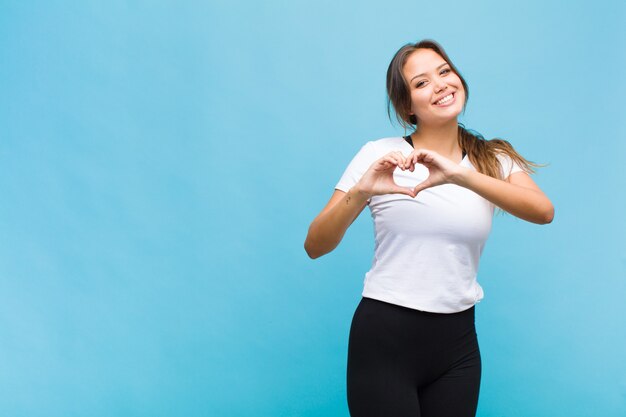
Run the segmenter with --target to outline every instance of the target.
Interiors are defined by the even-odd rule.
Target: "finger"
[[[411,170],[412,162],[411,164],[411,159],[412,153],[409,154],[409,155],[405,157],[403,154],[403,163],[405,171],[407,169]]]
[[[418,154],[417,152],[413,152],[410,156],[410,161],[411,169],[412,173],[415,169],[415,166],[417,162]]]
[[[402,161],[395,152],[392,152],[387,155],[392,159],[393,159],[397,167],[402,169]]]
[[[401,159],[400,161],[396,154],[395,156],[393,153],[391,153],[385,156],[385,160],[386,160],[392,163],[393,165],[398,166],[401,164]]]
[[[418,155],[417,151],[414,151],[409,157],[409,163],[411,167],[411,172],[415,171],[415,164],[417,164],[417,159]]]
[[[403,170],[407,169],[406,168],[406,159],[404,155],[399,151],[394,151],[393,154],[397,157],[399,161],[399,165],[398,166]]]
[[[383,161],[391,165],[396,166],[398,165],[398,163],[396,159],[391,155],[385,155],[387,156],[383,157]]]
[[[396,157],[399,162],[400,167],[401,166],[404,166],[405,159],[406,159],[402,152],[398,151],[393,151],[392,154]]]
[[[434,157],[430,151],[422,149],[420,149],[420,150],[416,152],[416,161],[421,164],[426,165],[430,164],[434,161]]]
[[[398,168],[403,169],[403,162],[402,160],[398,155],[396,151],[390,153],[390,157],[392,157],[396,162]]]

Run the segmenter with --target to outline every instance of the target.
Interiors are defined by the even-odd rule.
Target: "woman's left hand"
[[[414,188],[415,195],[425,189],[439,185],[450,183],[454,183],[456,178],[462,174],[463,168],[459,165],[433,151],[423,149],[419,149],[412,152],[405,160],[405,168],[413,172],[416,164],[420,164],[425,166],[429,171],[429,177]]]
[[[416,194],[425,189],[439,185],[450,183],[463,187],[476,193],[500,208],[522,219],[539,224],[544,224],[552,222],[554,215],[554,208],[551,202],[526,172],[515,172],[503,180],[497,179],[457,164],[433,151],[421,149],[412,152],[404,161],[404,168],[413,172],[416,164],[424,165],[429,171],[428,178],[416,186],[413,191]]]

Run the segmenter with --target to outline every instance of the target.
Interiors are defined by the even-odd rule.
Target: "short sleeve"
[[[524,169],[517,164],[511,157],[505,154],[501,153],[497,155],[497,157],[501,165],[502,179],[506,180],[511,174],[518,172],[524,172]]]
[[[357,183],[374,161],[378,160],[378,156],[375,150],[375,143],[371,141],[365,144],[353,158],[347,167],[339,181],[335,187],[335,189],[345,192],[348,192]]]

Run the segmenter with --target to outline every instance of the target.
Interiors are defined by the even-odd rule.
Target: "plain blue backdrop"
[[[335,252],[311,262],[302,247],[309,223],[325,204],[347,163],[366,141],[404,133],[388,121],[385,106],[385,72],[392,55],[405,43],[429,37],[441,42],[470,85],[470,99],[462,122],[489,137],[505,137],[528,159],[549,164],[534,178],[556,204],[555,222],[538,227],[507,215],[498,215],[478,273],[486,295],[477,308],[477,327],[484,365],[479,417],[616,417],[626,415],[626,171],[626,130],[624,126],[626,9],[622,1],[437,2],[233,1],[2,1],[0,8],[0,416],[346,416],[345,375],[348,329],[374,249],[371,221],[367,211],[354,223]]]

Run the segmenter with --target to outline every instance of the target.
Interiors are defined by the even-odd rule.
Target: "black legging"
[[[474,323],[474,307],[459,313],[445,314],[425,312],[363,297],[355,312],[350,332],[348,352],[347,382],[348,404],[351,417],[475,417],[478,399],[481,373],[481,361]]]

